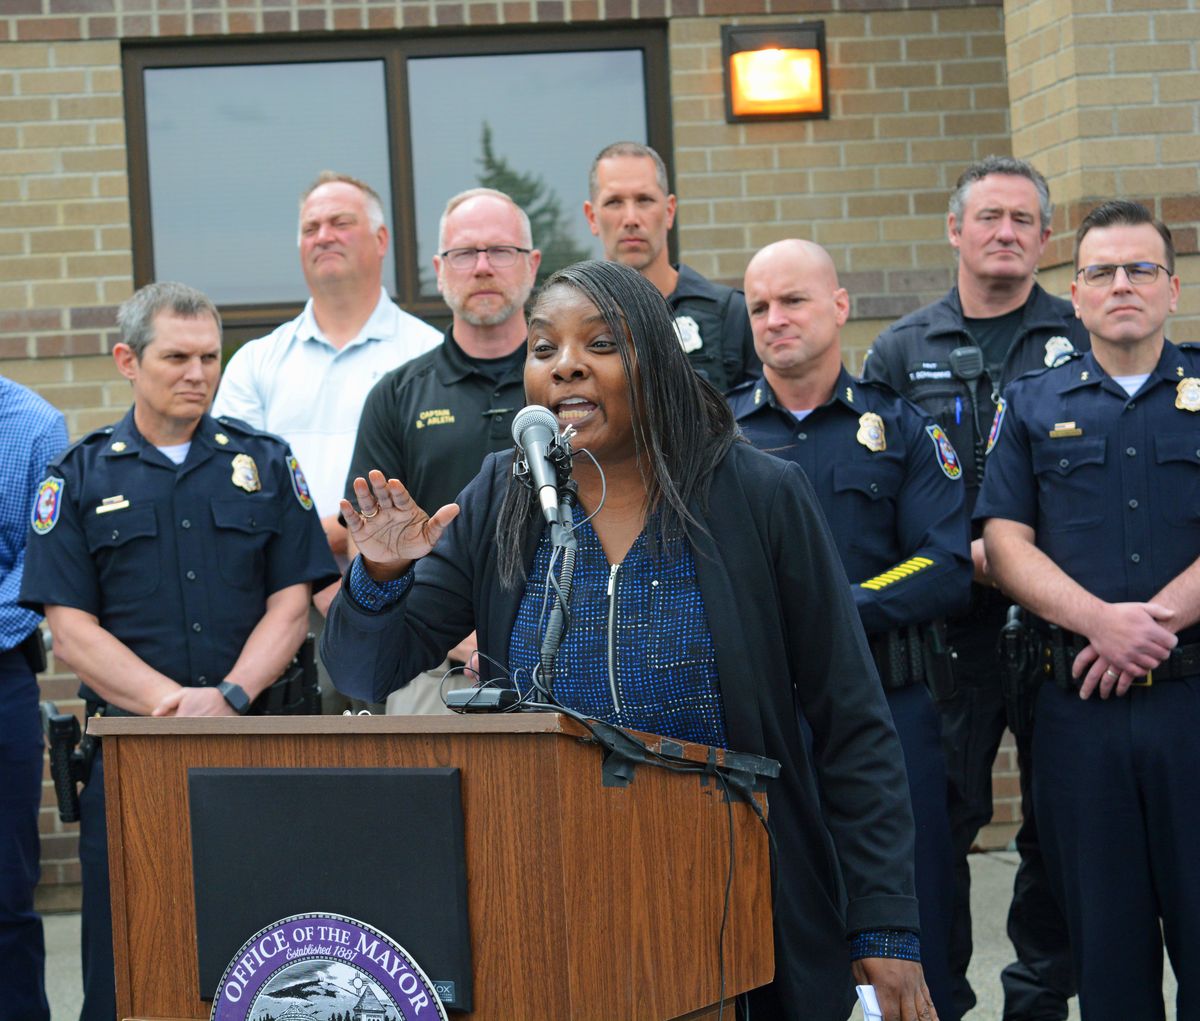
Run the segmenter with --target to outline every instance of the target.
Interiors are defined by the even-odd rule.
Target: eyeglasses
[[[1160,270],[1170,275],[1170,271],[1164,266],[1151,262],[1133,262],[1124,264],[1097,264],[1084,267],[1077,271],[1076,276],[1082,276],[1084,283],[1091,286],[1108,286],[1113,283],[1117,269],[1123,269],[1129,283],[1135,285],[1146,285],[1154,282]]]
[[[455,270],[463,270],[473,268],[480,253],[485,254],[490,265],[495,268],[507,268],[515,263],[519,254],[530,254],[532,249],[505,245],[482,248],[459,248],[451,249],[438,253]]]

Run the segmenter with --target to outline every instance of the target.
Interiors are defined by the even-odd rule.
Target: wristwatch
[[[250,700],[246,692],[240,685],[226,681],[222,681],[217,685],[217,689],[234,711],[240,715],[245,715],[250,707]]]

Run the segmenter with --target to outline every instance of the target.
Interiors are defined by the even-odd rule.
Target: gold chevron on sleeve
[[[881,574],[862,583],[862,587],[874,591],[878,591],[924,570],[933,565],[934,561],[926,557],[917,556],[901,563]]]

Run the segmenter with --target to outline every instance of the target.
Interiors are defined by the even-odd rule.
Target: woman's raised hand
[[[444,505],[431,517],[417,505],[401,482],[395,479],[387,480],[379,470],[371,470],[367,479],[359,477],[354,480],[353,486],[359,509],[355,509],[344,498],[339,505],[351,538],[363,557],[368,574],[376,581],[392,580],[406,573],[414,561],[428,554],[459,511],[458,504]]]

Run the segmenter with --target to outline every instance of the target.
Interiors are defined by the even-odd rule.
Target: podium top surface
[[[164,736],[334,734],[520,734],[557,733],[573,736],[586,736],[585,728],[567,716],[550,712],[524,712],[450,715],[330,715],[175,717],[158,718],[125,716],[93,717],[87,721],[88,733],[100,736]]]
[[[445,715],[384,715],[201,717],[92,717],[87,722],[87,733],[106,738],[299,736],[306,735],[360,737],[390,735],[420,736],[515,735],[553,734],[584,741],[596,740],[586,727],[570,717],[556,712],[512,712]],[[772,760],[636,731],[624,732],[643,744],[649,752],[700,762],[711,759],[716,764],[766,777],[779,775],[779,764]]]

